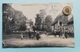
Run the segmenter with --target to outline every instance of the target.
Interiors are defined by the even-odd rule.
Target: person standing
[[[69,27],[65,26],[65,37],[67,40],[68,36],[68,28]]]
[[[39,40],[40,39],[40,35],[38,31],[36,34],[36,39]]]
[[[23,40],[23,34],[21,32],[21,40]]]

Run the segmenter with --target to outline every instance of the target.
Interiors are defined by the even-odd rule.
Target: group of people
[[[67,39],[68,37],[68,29],[67,25],[63,25],[60,29],[60,34],[62,37]]]
[[[59,35],[59,37],[62,37],[67,39],[68,37],[68,27],[65,25],[62,26],[57,28],[59,29],[55,30],[54,29],[54,33],[55,37],[57,35]]]
[[[41,37],[40,38],[40,34],[37,30],[37,32],[28,32],[28,37],[31,39],[36,38],[38,41]],[[20,36],[21,38],[22,41],[23,39],[24,38],[22,32]]]

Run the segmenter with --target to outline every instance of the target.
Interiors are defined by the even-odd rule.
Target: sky
[[[58,15],[62,12],[62,9],[66,6],[70,6],[72,10],[72,12],[70,16],[69,14],[69,18],[68,16],[69,20],[73,13],[73,3],[67,3],[63,2],[65,3],[34,3],[30,4],[24,3],[14,3],[11,5],[13,9],[14,8],[16,10],[20,11],[30,20],[31,19],[34,23],[35,21],[36,14],[40,13],[40,11],[38,10],[44,9],[46,12],[46,16],[49,15],[51,15],[53,20],[54,22],[54,20],[57,16]]]

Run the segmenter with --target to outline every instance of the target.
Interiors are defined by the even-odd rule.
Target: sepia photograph
[[[74,32],[74,20],[73,7],[73,3],[71,2],[55,2],[51,3],[30,3],[32,4],[24,3],[3,3],[2,6],[2,48],[46,48],[44,47],[50,48],[48,47],[55,48],[57,47],[62,48],[73,48],[75,47],[75,43],[74,41],[75,37]]]

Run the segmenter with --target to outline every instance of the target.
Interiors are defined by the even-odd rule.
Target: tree
[[[35,20],[35,25],[37,30],[40,30],[42,20],[40,16],[39,15],[41,14],[37,14]]]
[[[50,32],[52,28],[51,27],[52,21],[52,17],[53,16],[49,15],[45,18],[45,27],[43,27],[47,30],[46,31]]]
[[[14,18],[13,17],[14,21],[14,22],[15,28],[12,30],[26,30],[26,26],[25,23],[26,25],[26,20],[27,20],[25,16],[24,16],[22,12],[18,11],[15,11]],[[14,26],[10,26],[13,27],[14,27]],[[23,28],[22,29],[22,27],[23,27]]]
[[[12,8],[11,5],[7,4],[3,4],[3,33],[10,33],[11,32],[19,29],[22,30],[22,29],[20,28],[25,27],[26,22],[27,18],[23,15],[23,13]],[[25,29],[24,28],[24,30],[25,30]]]
[[[34,24],[32,27],[34,32],[35,32],[36,28]]]
[[[44,21],[45,23],[46,11],[43,9],[40,10],[40,15],[39,15],[42,21],[41,22],[41,30],[44,31],[45,29],[44,27],[45,25]]]
[[[30,26],[33,26],[33,22],[31,18],[29,21]]]
[[[2,8],[4,9],[2,11],[3,12],[3,31],[4,33],[9,33],[10,32],[9,27],[11,27],[9,26],[12,19],[13,11],[15,10],[11,8],[11,5],[10,4],[3,4]],[[12,9],[12,10],[9,9]],[[12,10],[13,10],[13,11]]]

